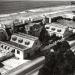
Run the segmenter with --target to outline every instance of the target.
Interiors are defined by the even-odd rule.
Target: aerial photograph
[[[75,75],[75,1],[69,0],[0,0],[0,75]]]

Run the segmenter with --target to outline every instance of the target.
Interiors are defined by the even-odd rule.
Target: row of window
[[[6,49],[8,47],[8,51],[10,48],[10,47],[7,46],[4,47]],[[11,52],[15,53],[15,48],[14,50],[13,48]],[[20,54],[20,51],[17,50],[17,54]],[[3,47],[3,45],[1,45],[2,49]]]
[[[0,48],[2,48],[2,50],[0,50],[0,52],[5,53],[9,52],[8,51],[8,49],[10,53],[10,49],[12,53],[15,53],[15,48],[10,48],[12,47],[2,44],[1,43]],[[17,54],[20,54],[20,52],[21,51],[17,50]],[[5,48],[5,52],[4,50]]]
[[[0,47],[3,49],[8,49],[9,50],[11,48],[2,44]]]
[[[57,32],[61,32],[61,29],[57,29]],[[55,31],[55,28],[51,28],[51,30]]]
[[[18,43],[23,43],[23,39],[19,38],[21,39],[18,39]],[[30,41],[25,41],[25,45],[29,45],[30,43]],[[12,37],[12,40],[15,41],[17,40],[17,37]]]
[[[51,28],[52,31],[55,31],[56,29],[57,28]],[[57,33],[58,32],[61,32],[61,29],[57,29]],[[46,29],[49,29],[49,27],[46,27]]]
[[[0,47],[2,49],[1,52],[4,52],[4,48],[6,52],[9,51],[9,52],[13,52],[14,54],[15,50],[15,49],[10,47],[3,44],[1,44]]]

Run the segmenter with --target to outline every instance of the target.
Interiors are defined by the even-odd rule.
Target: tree
[[[7,33],[6,30],[0,29],[0,41],[7,41],[9,38]]]
[[[45,63],[43,67],[39,70],[39,74],[37,75],[73,75],[75,70],[75,56],[71,49],[70,48],[70,47],[67,41],[65,41],[57,43],[54,47],[53,46],[54,52],[50,52],[50,48],[49,51],[45,56]]]
[[[50,36],[44,27],[43,27],[40,33],[39,40],[40,40],[42,44],[47,44],[50,39]]]

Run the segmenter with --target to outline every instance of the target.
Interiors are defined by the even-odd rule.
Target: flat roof
[[[75,22],[71,20],[70,21],[66,20],[62,19],[64,20],[58,20],[58,23],[62,24],[63,26],[67,26],[73,28],[75,28]]]
[[[18,60],[14,57],[11,58],[6,60],[1,63],[4,65],[1,69],[0,67],[0,72],[2,75],[6,75],[8,72],[17,67],[25,63],[25,64],[30,62],[31,61],[26,59],[24,60]]]
[[[62,28],[66,28],[68,27],[64,25],[64,27],[62,24],[56,23],[51,23],[46,25],[57,27],[60,28],[64,29]]]

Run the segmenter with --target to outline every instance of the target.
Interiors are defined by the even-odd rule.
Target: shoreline
[[[8,14],[0,14],[0,18],[3,18],[12,16],[20,14],[25,14],[31,12],[29,13],[34,13],[38,12],[43,11],[43,12],[47,10],[51,10],[49,9],[53,10],[53,8],[55,8],[62,9],[62,8],[71,6],[73,5],[61,5],[63,6],[58,7],[60,6],[54,7],[56,6],[52,7],[46,7],[38,8],[28,9],[24,11],[17,12]]]

